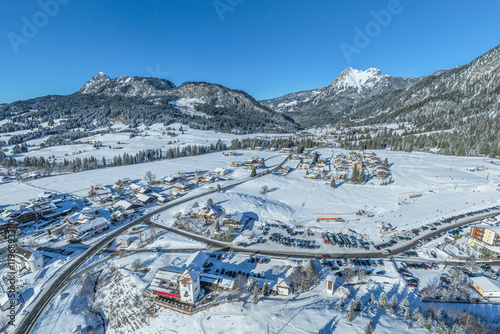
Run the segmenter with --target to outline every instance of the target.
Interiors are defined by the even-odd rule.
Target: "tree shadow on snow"
[[[340,321],[339,316],[337,316],[334,318],[326,324],[325,325],[325,326],[318,331],[318,334],[331,334],[336,328],[339,322]]]

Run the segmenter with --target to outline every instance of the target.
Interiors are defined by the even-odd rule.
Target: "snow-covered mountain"
[[[349,67],[342,72],[329,86],[323,88],[289,94],[274,99],[259,101],[263,104],[276,111],[288,114],[295,119],[308,123],[307,120],[312,118],[323,117],[326,112],[330,116],[342,111],[345,108],[365,100],[373,96],[396,90],[405,89],[416,83],[420,79],[394,77],[387,75],[382,75],[379,69],[371,68],[365,71],[353,69]]]
[[[362,119],[366,122],[408,122],[431,128],[435,125],[454,124],[459,125],[460,120],[468,119],[469,124],[483,117],[493,117],[498,118],[500,107],[500,45],[499,45],[465,65],[448,70],[441,70],[422,78],[416,83],[407,89],[394,91],[384,94],[380,94],[359,103],[349,109],[344,110],[341,118],[336,120],[344,121],[356,119]]]
[[[243,91],[233,90],[217,84],[213,84],[205,82],[187,82],[177,87],[170,81],[163,79],[147,77],[133,77],[123,76],[113,79],[111,79],[103,73],[99,71],[92,79],[85,83],[79,91],[80,94],[88,94],[113,97],[117,96],[137,98],[142,98],[150,101],[159,102],[167,102],[168,105],[175,106],[178,110],[190,113],[195,112],[195,109],[202,109],[205,105],[218,108],[230,108],[252,112],[265,113],[269,114],[273,112],[258,102],[252,97]]]
[[[266,132],[294,132],[298,127],[291,119],[262,105],[244,91],[230,89],[221,85],[204,82],[186,82],[177,87],[171,82],[165,79],[122,76],[113,80],[100,71],[77,92],[71,95],[41,97],[0,106],[0,119],[16,114],[29,117],[39,111],[51,119],[65,118],[69,120],[62,127],[66,130],[84,128],[90,130],[97,124],[106,125],[112,119],[121,119],[125,124],[133,126],[140,124],[164,123],[169,124],[175,122],[186,124],[193,128],[199,129],[241,133]],[[33,139],[38,135],[32,134]]]
[[[168,80],[150,77],[143,78],[141,77],[133,77],[123,76],[113,79],[111,79],[101,71],[90,80],[84,84],[78,93],[85,94],[90,94],[112,96],[137,97],[148,98],[163,95],[164,92],[175,87],[173,83]]]

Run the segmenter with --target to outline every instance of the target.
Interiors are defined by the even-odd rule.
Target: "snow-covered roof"
[[[153,197],[140,193],[136,195],[137,200],[142,201],[140,202],[145,202],[153,198]]]
[[[120,200],[113,206],[116,208],[121,208],[124,210],[129,210],[131,207],[136,206],[143,206],[143,204],[135,202],[128,201],[124,200]]]
[[[107,224],[107,219],[103,217],[99,217],[89,222],[88,223],[77,226],[73,229],[78,232],[81,233],[97,227],[101,225]]]
[[[480,276],[476,277],[471,277],[471,280],[477,285],[485,292],[487,292],[500,291],[500,282],[496,281],[485,276]]]
[[[42,257],[42,256],[40,253],[16,246],[14,253],[16,255],[23,259],[25,261],[34,261]]]
[[[185,266],[191,269],[198,270],[202,271],[201,270],[203,266],[207,260],[209,256],[203,252],[202,251],[198,251],[198,252],[192,254],[188,259],[185,264]]]

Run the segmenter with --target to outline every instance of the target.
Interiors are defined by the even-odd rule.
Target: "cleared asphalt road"
[[[307,252],[293,251],[285,249],[277,251],[265,250],[259,250],[248,247],[234,246],[230,244],[210,239],[204,236],[198,235],[190,232],[153,223],[152,226],[166,230],[192,239],[198,241],[206,243],[212,247],[229,248],[234,251],[253,253],[264,255],[282,257],[307,258],[312,259],[318,258],[327,253],[332,258],[356,258],[360,257],[367,258],[389,258],[397,254],[411,249],[418,244],[419,241],[430,238],[442,232],[446,232],[455,228],[475,222],[485,218],[499,214],[500,210],[490,213],[473,217],[464,218],[455,223],[442,226],[438,229],[419,236],[404,244],[404,245],[392,247],[390,254],[384,254],[380,251],[361,252],[354,250],[352,252],[348,251],[340,253],[338,252],[333,253],[329,252],[325,252],[321,254],[317,253]]]

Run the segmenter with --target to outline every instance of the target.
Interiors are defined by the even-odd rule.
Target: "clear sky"
[[[4,0],[0,5],[0,103],[50,94],[69,94],[76,91],[95,74],[102,71],[112,78],[124,75],[163,77],[178,85],[186,81],[207,81],[246,91],[258,99],[273,98],[287,93],[326,86],[347,67],[359,69],[378,68],[385,74],[406,77],[416,77],[467,63],[500,43],[500,1],[370,0],[365,1],[317,0],[313,1],[295,0],[155,0],[54,0],[28,1]]]

